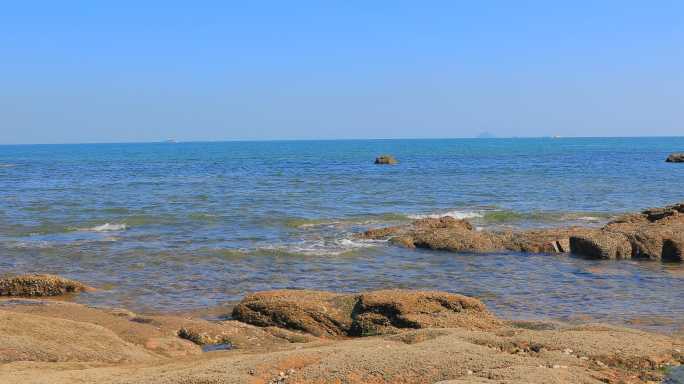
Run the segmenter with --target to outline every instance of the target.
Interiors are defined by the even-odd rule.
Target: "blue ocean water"
[[[352,235],[367,228],[399,223],[427,215],[467,217],[480,227],[554,226],[571,224],[600,225],[615,214],[684,200],[684,165],[663,162],[669,152],[684,151],[684,138],[522,139],[378,140],[50,145],[0,146],[0,273],[37,272],[57,273],[106,288],[77,298],[92,304],[121,305],[136,309],[182,310],[233,302],[250,291],[289,287],[351,291],[387,287],[435,288],[479,296],[503,316],[566,318],[579,315],[627,321],[645,315],[684,319],[684,302],[676,292],[684,290],[684,268],[680,265],[646,262],[593,261],[561,255],[472,255],[400,249],[381,242],[357,241]],[[375,166],[372,159],[385,152],[398,157],[397,166]]]

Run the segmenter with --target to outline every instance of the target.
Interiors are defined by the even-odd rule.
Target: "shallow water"
[[[475,255],[405,250],[382,243],[352,240],[351,234],[367,228],[405,222],[413,218],[441,214],[470,218],[478,227],[584,225],[600,225],[616,214],[684,200],[684,166],[663,162],[668,153],[684,149],[684,138],[634,139],[541,139],[322,141],[143,144],[0,146],[0,272],[50,272],[76,278],[107,289],[78,297],[83,302],[152,310],[185,310],[235,301],[250,291],[289,287],[354,291],[384,287],[434,288],[478,296],[503,317],[576,319],[581,316],[656,327],[679,327],[684,317],[684,266],[651,262],[592,261],[561,255]],[[381,153],[393,153],[401,163],[396,166],[374,166],[372,158]]]

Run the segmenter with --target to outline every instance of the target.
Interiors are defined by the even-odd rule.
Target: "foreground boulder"
[[[123,340],[112,331],[96,324],[6,311],[0,309],[0,363],[16,361],[71,362],[108,362],[106,363],[148,361],[153,359],[153,355],[140,346],[136,346]]]
[[[500,323],[495,317],[488,312],[484,304],[476,299],[457,294],[435,291],[383,290],[360,294],[358,299],[353,315],[352,336],[365,336],[381,334],[392,334],[407,329],[438,328],[462,328],[472,330],[488,330],[498,327]]]
[[[684,162],[684,153],[672,153],[667,157],[666,162],[676,163],[680,163]]]
[[[394,165],[398,163],[398,162],[393,156],[389,155],[381,155],[375,159],[375,164],[382,165]]]
[[[217,383],[233,384],[268,383],[429,384],[444,381],[462,384],[566,384],[652,384],[661,381],[670,368],[684,363],[684,340],[681,336],[650,333],[598,324],[573,325],[556,322],[534,321],[490,322],[477,300],[447,293],[393,290],[350,295],[301,291],[300,300],[307,295],[315,300],[322,299],[326,311],[340,297],[353,297],[352,324],[371,314],[376,314],[401,333],[373,337],[320,339],[297,332],[273,327],[257,327],[236,321],[209,322],[189,315],[143,315],[120,309],[94,308],[64,301],[8,298],[0,300],[0,383],[45,384],[97,383],[102,384],[142,383],[160,384]],[[204,353],[197,344],[231,342],[235,350]],[[286,297],[289,291],[280,291],[270,299]],[[432,326],[446,326],[450,328],[427,328]]]
[[[398,290],[386,290],[357,294],[337,294],[328,292],[301,290],[277,290],[257,293],[246,297],[233,309],[233,318],[240,321],[264,327],[272,326],[309,333],[316,336],[335,337],[392,334],[405,329],[438,328],[493,329],[500,324],[479,300],[461,295],[442,292]]]
[[[264,327],[273,326],[301,331],[317,336],[343,336],[348,334],[351,327],[351,316],[356,300],[354,296],[319,291],[301,290],[278,290],[256,293],[246,297],[234,308],[232,317],[243,322]]]
[[[24,275],[0,279],[0,296],[18,296],[29,297],[52,296],[59,296],[72,293],[76,293],[94,289],[79,282],[53,275],[41,275],[34,274],[30,275]]]

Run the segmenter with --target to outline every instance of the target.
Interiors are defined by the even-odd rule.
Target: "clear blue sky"
[[[3,2],[0,12],[0,143],[37,143],[181,140],[334,138],[473,137],[486,130],[498,136],[609,136],[684,135],[684,1],[258,1],[26,1]]]

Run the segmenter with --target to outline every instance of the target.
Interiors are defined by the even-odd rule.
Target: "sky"
[[[523,136],[684,136],[684,1],[400,1],[96,1],[25,1],[3,2],[0,9],[0,144],[157,141],[172,138],[182,141],[227,140],[476,137],[486,131],[498,137]]]

